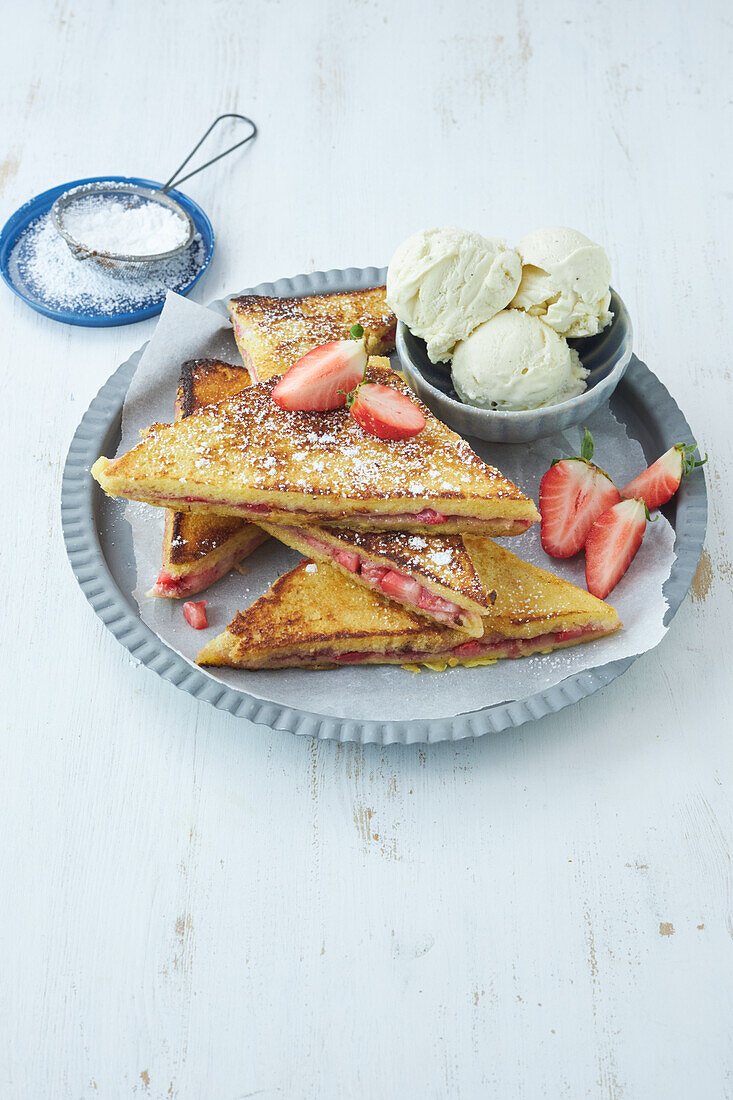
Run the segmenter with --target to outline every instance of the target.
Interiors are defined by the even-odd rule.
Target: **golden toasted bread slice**
[[[262,529],[240,517],[166,510],[163,541],[162,568],[149,596],[183,598],[203,590],[245,558],[268,537]],[[246,368],[211,359],[198,359],[183,363],[175,404],[175,418],[177,422],[218,401],[249,387],[252,381]]]
[[[445,645],[444,636],[457,643],[466,638],[463,632],[438,627],[424,618],[390,602],[344,576],[328,564],[304,561],[279,579],[248,610],[238,613],[225,632],[207,644],[197,657],[198,664],[256,669],[301,666],[309,668],[336,667],[340,664],[361,662],[402,663],[405,651],[427,652]]]
[[[580,588],[543,569],[526,562],[488,538],[467,536],[464,541],[483,584],[497,593],[482,621],[484,632],[482,637],[446,650],[437,661],[432,656],[428,667],[438,669],[453,665],[473,666],[492,663],[498,658],[527,656],[537,652],[544,653],[590,641],[616,631],[622,625],[616,611],[609,605]],[[427,663],[424,659],[413,663]]]
[[[483,632],[482,617],[495,593],[486,593],[460,535],[422,535],[403,532],[371,532],[319,526],[299,527],[263,522],[264,529],[290,547],[319,562],[327,562],[351,579],[404,606],[414,613],[463,631],[468,636],[479,637]]]
[[[520,534],[540,517],[533,502],[495,468],[484,463],[463,440],[416,400],[385,358],[370,358],[365,377],[412,396],[425,415],[426,425],[417,437],[402,441],[382,440],[363,431],[345,407],[327,412],[295,412],[281,409],[271,398],[276,379],[255,385],[174,425],[153,425],[144,441],[115,460],[99,458],[91,472],[106,493],[180,510],[215,512],[283,523],[335,525],[368,530],[407,530],[426,534],[473,533],[507,535]]]
[[[497,629],[506,637],[531,638],[547,630],[566,632],[597,622],[615,630],[621,625],[616,611],[609,605],[582,589],[544,569],[524,561],[489,538],[466,536],[465,545],[484,584],[496,592],[496,597],[489,608],[483,624],[487,633]]]
[[[382,598],[323,563],[302,564],[279,580],[245,612],[239,612],[226,631],[207,644],[197,658],[199,664],[256,669],[289,667],[330,668],[345,664],[400,664],[416,669],[421,665],[437,670],[458,665],[471,667],[495,662],[498,658],[527,656],[537,652],[546,653],[596,639],[621,627],[614,609],[577,587],[523,561],[487,539],[466,539],[485,588],[496,591],[496,597],[484,619],[484,636],[468,641],[453,629],[425,622],[406,609],[387,604]]]
[[[365,290],[286,298],[246,295],[231,299],[229,305],[236,341],[244,362],[256,383],[284,373],[301,357],[316,346],[336,340],[349,338],[351,328],[355,323],[363,326],[368,354],[385,355],[394,349],[396,318],[386,301],[386,286],[380,286]]]

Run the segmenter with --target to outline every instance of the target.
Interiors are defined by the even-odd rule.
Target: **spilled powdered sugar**
[[[92,313],[111,316],[128,313],[158,303],[169,290],[178,291],[189,285],[203,266],[206,250],[200,235],[196,235],[191,245],[182,253],[168,260],[150,263],[150,272],[142,276],[109,274],[93,260],[77,260],[53,225],[49,212],[31,222],[16,241],[9,259],[11,281],[33,300],[50,308],[78,313]]]

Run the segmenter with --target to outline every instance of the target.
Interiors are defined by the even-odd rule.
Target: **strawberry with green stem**
[[[677,443],[659,458],[641,474],[626,485],[621,491],[621,496],[625,498],[642,498],[650,510],[658,508],[669,501],[678,489],[682,477],[703,466],[708,461],[707,453],[702,460],[694,458],[697,447],[697,443],[687,444]]]
[[[586,428],[580,456],[555,461],[542,478],[539,491],[540,530],[542,547],[554,558],[567,558],[576,554],[583,548],[592,525],[605,510],[620,501],[620,494],[608,474],[592,462],[594,447],[592,434]]]
[[[389,386],[366,381],[367,354],[365,348],[363,327],[358,324],[351,327],[351,339],[331,342],[313,349],[296,362],[273,388],[273,400],[282,408],[294,411],[325,411],[347,406],[351,415],[365,431],[381,439],[400,440],[415,437],[425,426],[425,416],[407,395]]]
[[[293,411],[326,411],[345,406],[347,402],[347,395],[365,374],[367,355],[363,337],[364,331],[361,325],[353,325],[350,339],[334,341],[314,348],[299,359],[280,379],[272,391],[273,400],[282,408]]]
[[[351,415],[364,430],[378,438],[390,440],[401,440],[415,437],[425,426],[426,422],[423,414],[407,395],[389,386],[366,382],[366,366],[361,381],[344,396]]]
[[[426,423],[423,413],[410,399],[407,395],[390,386],[363,381],[348,394],[346,402],[352,416],[365,431],[381,439],[390,440],[402,440],[414,437],[422,431]]]

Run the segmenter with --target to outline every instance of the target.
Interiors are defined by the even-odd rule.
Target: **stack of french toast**
[[[522,534],[540,517],[533,502],[417,400],[387,357],[394,347],[396,322],[382,287],[288,299],[247,295],[229,301],[234,334],[244,364],[199,359],[182,364],[172,424],[153,424],[138,446],[115,459],[99,458],[91,472],[106,493],[166,508],[162,568],[148,595],[183,600],[193,626],[207,626],[203,603],[188,602],[273,537],[305,556],[249,607],[238,609],[226,630],[208,642],[199,653],[198,664],[253,669],[295,667],[324,669],[356,664],[397,664],[413,669],[480,665],[575,645],[615,631],[621,624],[613,608],[583,590],[521,559],[492,540]],[[426,426],[412,439],[384,439],[365,431],[344,406],[324,411],[296,411],[278,405],[272,394],[282,376],[314,348],[348,338],[355,325],[361,328],[368,357],[365,380],[407,394],[423,413]]]

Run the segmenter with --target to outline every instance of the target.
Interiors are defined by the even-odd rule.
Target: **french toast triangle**
[[[341,663],[369,662],[402,663],[405,650],[434,651],[444,646],[444,634],[456,645],[467,638],[464,632],[438,626],[347,578],[327,564],[304,561],[280,578],[246,611],[238,612],[226,631],[208,643],[198,655],[197,664],[257,669],[299,666],[310,668],[336,667]]]
[[[251,669],[292,667],[331,668],[346,664],[400,664],[412,667],[423,664],[435,671],[458,665],[471,667],[492,663],[499,658],[515,658],[573,646],[613,632],[621,626],[615,609],[568,582],[523,561],[486,538],[470,537],[465,540],[485,588],[497,594],[483,619],[483,636],[468,640],[452,628],[428,623],[404,608],[387,604],[381,596],[361,587],[326,564],[303,562],[278,580],[249,609],[238,613],[225,631],[207,644],[197,657],[198,664]]]
[[[203,590],[247,556],[269,536],[262,529],[240,517],[180,511],[166,509],[163,540],[162,566],[158,579],[147,595],[171,598],[182,598]],[[250,386],[251,378],[246,368],[213,359],[198,359],[183,363],[175,403],[175,418],[177,422],[211,404]]]
[[[622,625],[616,612],[612,607],[581,588],[539,567],[524,561],[489,538],[465,536],[464,542],[482,582],[497,593],[484,619],[484,643],[492,632],[497,631],[506,638],[530,641],[534,644],[550,633],[553,649],[565,644],[573,644],[615,631]]]
[[[300,527],[264,522],[264,530],[312,560],[328,562],[345,576],[436,622],[461,629],[469,636],[479,637],[483,632],[482,618],[495,594],[484,589],[462,537],[458,535],[423,535],[404,532],[373,532],[334,527]]]
[[[349,337],[352,325],[359,324],[363,327],[368,354],[383,355],[394,349],[396,325],[396,318],[386,301],[386,286],[379,286],[365,290],[285,298],[251,295],[232,298],[229,303],[236,341],[246,367],[251,371],[254,382],[263,381],[283,373],[308,351],[321,344]]]
[[[426,534],[471,533],[510,535],[522,533],[539,517],[534,503],[496,469],[484,463],[461,437],[440,422],[421,404],[427,424],[417,437],[401,441],[383,440],[364,432],[345,407],[327,412],[295,412],[281,409],[272,399],[276,377],[244,390],[173,425],[154,425],[138,446],[114,460],[99,458],[91,472],[106,493],[179,510],[215,512],[283,524],[324,524],[371,530],[407,530]],[[374,357],[368,361],[366,380],[391,386],[416,399],[386,359]]]

